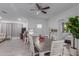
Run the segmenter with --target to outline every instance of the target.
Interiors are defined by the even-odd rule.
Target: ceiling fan
[[[4,14],[6,14],[8,13],[4,10],[2,10],[0,11]]]
[[[37,2],[35,5],[36,5],[37,9],[30,9],[32,10],[36,10],[41,12],[45,14],[46,14],[48,13],[44,10],[50,9],[50,7],[49,6],[45,7],[40,6]]]

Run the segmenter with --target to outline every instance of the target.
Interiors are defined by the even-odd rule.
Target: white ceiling
[[[69,9],[77,5],[77,3],[49,3],[39,4],[44,7],[46,6],[50,6],[50,9],[45,11],[49,12],[47,14],[39,13],[37,16],[36,11],[32,11],[29,9],[33,9],[36,8],[35,4],[33,3],[0,3],[0,17],[1,15],[4,19],[15,20],[18,18],[34,18],[43,19],[47,19],[52,16],[56,15]],[[7,12],[7,14],[5,14],[1,12],[3,10]]]

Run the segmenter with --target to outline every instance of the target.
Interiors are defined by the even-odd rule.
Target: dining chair
[[[63,48],[63,40],[58,41],[60,40],[56,41],[52,41],[51,48],[50,56],[62,56]]]

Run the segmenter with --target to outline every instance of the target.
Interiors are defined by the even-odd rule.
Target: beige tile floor
[[[22,41],[19,39],[11,39],[13,40],[9,40],[4,42],[0,44],[0,56],[28,56],[29,55],[29,51],[27,45],[24,44],[23,41]]]

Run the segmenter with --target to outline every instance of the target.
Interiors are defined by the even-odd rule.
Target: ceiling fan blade
[[[42,13],[47,14],[47,12],[43,11],[41,11]]]
[[[2,13],[7,14],[7,12],[3,10],[1,10]]]
[[[36,4],[37,8],[40,9],[41,9],[41,8],[37,2]]]
[[[49,9],[51,7],[47,6],[49,7],[42,8],[42,10]]]

